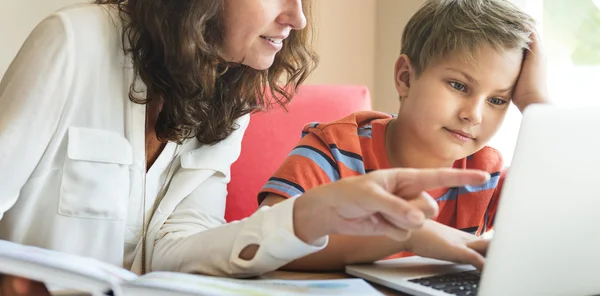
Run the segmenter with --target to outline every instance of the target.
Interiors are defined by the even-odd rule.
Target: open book
[[[93,259],[0,240],[0,274],[9,274],[43,282],[49,286],[85,292],[95,296],[103,295],[128,296],[142,295],[146,296],[163,295],[183,296],[200,295],[251,295],[255,296],[288,295],[383,295],[362,279],[308,280],[261,280],[251,279],[245,280],[214,277],[172,272],[152,272],[142,276],[138,276],[130,271]]]

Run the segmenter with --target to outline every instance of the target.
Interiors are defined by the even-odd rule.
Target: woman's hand
[[[49,296],[51,295],[43,283],[36,282],[26,279],[12,276],[4,275],[0,275],[0,296]]]
[[[296,200],[294,210],[294,228],[296,236],[306,242],[310,243],[325,235],[334,234],[361,235],[386,235],[401,242],[408,239],[411,231],[419,229],[427,219],[436,216],[438,211],[437,203],[424,191],[432,189],[468,185],[482,184],[489,179],[489,173],[472,170],[438,169],[401,169],[380,170],[361,176],[343,179],[339,181],[312,189]]]
[[[409,240],[405,244],[407,251],[419,256],[454,262],[459,263],[470,264],[481,270],[483,267],[489,241],[431,220],[428,220],[423,227],[413,233]]]

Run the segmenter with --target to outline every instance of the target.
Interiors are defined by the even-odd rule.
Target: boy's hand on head
[[[515,87],[513,94],[513,102],[519,109],[522,113],[529,104],[542,103],[547,103],[549,100],[547,88],[546,71],[546,62],[540,39],[538,37],[537,33],[533,32],[530,37],[532,41],[530,45],[530,50],[525,52],[524,60],[519,78]]]
[[[470,264],[481,270],[483,267],[489,241],[485,240],[473,235],[439,223],[432,220],[428,220],[421,229],[414,231],[411,237],[405,244],[407,251],[419,256],[459,263]]]

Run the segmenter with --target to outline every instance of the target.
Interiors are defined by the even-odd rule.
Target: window
[[[548,89],[550,93],[550,98],[554,104],[566,106],[600,106],[600,0],[574,0],[570,1],[558,0],[512,0],[536,19],[547,59],[548,79]],[[520,123],[521,115],[516,107],[511,106],[503,126],[489,144],[501,151],[508,166],[511,161]]]

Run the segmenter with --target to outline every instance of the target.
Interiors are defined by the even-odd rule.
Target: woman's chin
[[[274,60],[274,56],[272,57],[267,57],[251,61],[245,61],[241,64],[243,64],[256,70],[266,70],[270,68],[273,64]]]

